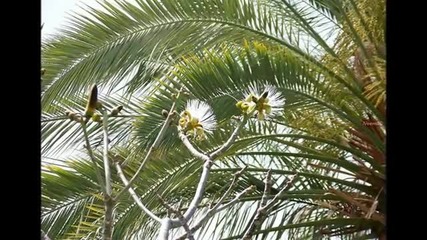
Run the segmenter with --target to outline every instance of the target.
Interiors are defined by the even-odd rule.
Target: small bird
[[[265,91],[258,100],[258,102],[262,102],[262,104],[265,100],[265,98],[266,100],[268,96],[268,92],[266,91]]]
[[[256,115],[258,119],[259,120],[261,121],[265,119],[265,114],[270,114],[271,110],[271,106],[268,103],[269,99],[267,98],[268,94],[268,91],[265,91],[261,96],[255,103],[256,103],[257,115]]]
[[[86,118],[85,122],[86,124],[93,115],[94,114],[98,104],[98,91],[97,86],[98,85],[94,84],[91,89],[90,93],[88,97],[88,101],[86,106],[84,115]]]
[[[116,107],[111,111],[110,116],[117,116],[119,112],[123,109],[123,105],[122,107],[121,105]]]
[[[78,114],[74,112],[66,111],[66,116],[72,121],[81,122],[81,118]]]

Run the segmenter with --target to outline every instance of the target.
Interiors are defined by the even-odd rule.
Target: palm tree
[[[75,15],[61,32],[42,43],[42,65],[45,70],[42,81],[42,229],[51,239],[93,239],[101,235],[105,216],[103,192],[98,183],[99,177],[92,164],[103,165],[103,125],[91,120],[86,125],[86,136],[71,113],[84,113],[86,103],[85,91],[95,82],[99,89],[99,100],[108,111],[123,105],[119,115],[110,117],[108,122],[109,158],[112,163],[119,164],[128,178],[135,174],[146,156],[150,156],[133,185],[133,189],[145,206],[159,216],[172,215],[157,196],[180,211],[186,211],[193,197],[203,163],[195,159],[180,140],[176,120],[168,125],[157,148],[151,148],[165,120],[162,114],[174,105],[179,114],[190,99],[202,100],[212,107],[217,127],[202,141],[192,142],[199,151],[208,153],[217,149],[228,139],[238,123],[242,112],[235,104],[258,90],[258,97],[267,89],[276,90],[276,100],[285,102],[283,108],[272,109],[272,115],[260,121],[260,114],[249,119],[230,148],[214,162],[201,202],[191,225],[230,190],[224,204],[252,185],[253,191],[239,197],[234,205],[209,218],[195,234],[196,239],[240,239],[249,231],[257,239],[318,239],[335,236],[345,239],[385,238],[385,121],[385,53],[384,48],[385,2],[378,0],[312,0],[304,1],[282,0],[156,0],[101,2],[101,9],[89,8],[86,14]],[[113,239],[154,239],[161,226],[141,210],[130,195],[126,193],[113,204]],[[124,186],[116,169],[111,169],[112,194],[122,192]],[[256,213],[268,202],[272,203],[266,215]],[[175,239],[186,232],[177,228],[171,233]],[[236,182],[232,175],[245,166]],[[88,156],[88,145],[94,153]],[[274,100],[270,90],[267,96]]]

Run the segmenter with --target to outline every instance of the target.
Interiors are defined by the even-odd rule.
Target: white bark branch
[[[92,148],[91,148],[87,131],[86,124],[83,122],[81,123],[85,140],[85,144],[86,148],[88,151],[89,156],[93,164],[96,176],[99,184],[102,191],[105,195],[107,194],[106,191],[102,176],[100,170],[93,154]]]
[[[184,218],[187,222],[192,218],[194,214],[197,209],[197,207],[200,203],[202,199],[207,182],[210,173],[210,169],[213,163],[213,161],[211,160],[205,155],[207,158],[203,166],[202,174],[196,190],[196,192],[187,210],[184,214]],[[175,225],[175,220],[174,222],[174,227]]]
[[[244,126],[248,119],[245,115],[243,119],[239,124],[233,132],[229,138],[220,148],[209,155],[199,152],[191,143],[183,132],[179,132],[179,137],[183,143],[193,156],[200,159],[204,161],[202,173],[194,196],[187,210],[183,215],[185,222],[189,222],[189,220],[193,217],[196,210],[202,199],[213,162],[213,160],[221,154],[225,152],[234,142],[241,128]],[[175,218],[173,219],[169,219],[169,221],[164,223],[164,224],[168,224],[169,230],[166,225],[164,227],[162,222],[162,231],[168,231],[172,228],[182,227],[180,220]]]
[[[212,154],[210,156],[200,152],[193,146],[184,133],[180,132],[179,136],[183,143],[185,145],[192,155],[204,161],[202,173],[197,187],[196,192],[187,210],[184,214],[184,219],[188,222],[193,216],[197,209],[197,206],[200,204],[210,172],[211,167],[213,164],[213,157],[217,157],[228,149],[232,144],[237,137],[239,131],[246,123],[248,118],[245,116],[243,120],[242,120],[229,138],[224,145]],[[173,228],[181,226],[177,219],[172,219],[172,226]]]
[[[198,151],[191,143],[188,138],[183,132],[179,132],[179,137],[185,146],[193,156],[202,160],[205,162],[211,161],[210,157],[207,155]]]
[[[112,199],[111,173],[110,169],[110,165],[108,157],[108,145],[109,141],[108,136],[108,115],[105,110],[103,113],[103,130],[104,140],[103,157],[105,176],[105,182],[106,194],[104,197],[105,216],[104,217],[104,225],[103,229],[104,233],[104,240],[111,239],[113,231],[113,214],[114,202]]]
[[[217,158],[217,157],[223,153],[233,144],[237,137],[242,127],[244,126],[248,119],[248,116],[244,116],[241,123],[238,126],[233,132],[228,140],[218,149],[212,153],[210,154],[210,158],[213,159]]]
[[[161,220],[161,225],[158,236],[157,235],[157,240],[168,240],[169,238],[169,231],[171,228],[171,219],[167,217],[166,217]]]
[[[160,223],[162,222],[162,219],[157,216],[147,208],[144,205],[141,201],[136,193],[131,186],[130,188],[129,186],[128,191],[136,203],[141,209],[144,212],[150,217],[154,220]],[[123,183],[123,184],[128,185],[128,182],[122,170],[119,162],[116,162],[115,165],[119,176]]]
[[[175,214],[178,218],[181,224],[185,230],[186,231],[186,235],[185,236],[190,240],[194,240],[194,237],[188,225],[180,211],[173,208],[173,207],[166,203],[164,199],[159,195],[157,195],[162,205],[166,207],[169,211]]]
[[[108,134],[108,114],[105,110],[103,113],[103,131],[104,139],[103,158],[105,174],[105,180],[106,192],[109,197],[111,197],[112,192],[111,179],[111,174],[110,165],[108,157],[108,141],[109,143]]]

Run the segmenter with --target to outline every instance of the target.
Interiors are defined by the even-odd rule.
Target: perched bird
[[[267,98],[269,93],[268,91],[264,91],[261,95],[262,96],[257,96],[256,94],[252,93],[248,94],[248,96],[243,100],[239,101],[236,103],[236,107],[240,108],[243,113],[248,114],[254,111],[252,110],[256,110],[255,115],[257,116],[258,120],[264,120],[266,114],[270,114],[271,112],[271,106],[269,103],[269,99]]]
[[[265,114],[270,114],[271,110],[271,106],[268,104],[269,100],[267,97],[268,95],[268,91],[265,91],[261,96],[255,103],[256,103],[257,115],[258,120],[264,120],[265,118]]]
[[[73,121],[80,122],[82,121],[81,117],[76,113],[74,112],[66,111],[66,115],[69,119]]]
[[[111,111],[110,116],[117,116],[119,112],[123,109],[123,105],[122,107],[121,105],[116,107]]]
[[[94,84],[91,89],[88,99],[88,101],[86,106],[84,115],[86,118],[85,122],[86,124],[93,115],[94,114],[98,104],[98,90],[96,84]]]
[[[263,101],[263,100],[267,99],[268,95],[268,91],[265,91],[262,95],[260,99],[259,100],[259,101]]]
[[[282,110],[285,103],[285,100],[273,85],[264,85],[264,91],[260,91],[259,86],[253,85],[249,86],[248,90],[243,92],[245,98],[241,100],[236,103],[236,107],[245,115],[256,116],[257,120],[262,121],[268,118],[275,116],[280,115]]]

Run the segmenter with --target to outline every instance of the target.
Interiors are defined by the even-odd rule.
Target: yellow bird
[[[91,89],[88,99],[88,101],[86,106],[84,115],[86,118],[85,123],[89,122],[88,121],[94,114],[98,104],[98,91],[97,86],[98,85],[94,84]]]

